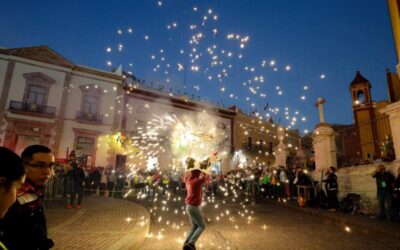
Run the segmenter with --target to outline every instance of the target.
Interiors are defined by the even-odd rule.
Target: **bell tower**
[[[352,102],[353,112],[354,112],[359,109],[364,109],[371,106],[372,107],[371,89],[371,85],[369,81],[361,75],[360,71],[357,71],[354,79],[350,84],[350,89],[352,96]]]
[[[357,154],[359,154],[363,160],[372,160],[374,156],[377,156],[378,149],[374,142],[376,141],[377,137],[377,130],[374,121],[375,120],[374,105],[371,95],[371,86],[370,82],[366,78],[361,75],[360,71],[357,71],[354,79],[350,84],[350,90],[352,98],[352,106],[354,118],[355,128],[354,128],[358,138],[359,138],[359,148]]]

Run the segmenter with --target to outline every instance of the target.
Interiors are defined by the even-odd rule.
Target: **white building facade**
[[[177,97],[143,88],[130,88],[125,85],[122,72],[116,73],[108,72],[77,65],[69,61],[56,52],[46,46],[9,49],[0,49],[0,145],[10,148],[19,154],[25,147],[35,144],[46,145],[54,151],[57,158],[64,159],[72,150],[90,166],[116,167],[124,167],[126,163],[126,157],[108,143],[101,140],[107,136],[119,133],[129,136],[137,132],[137,123],[145,123],[153,118],[152,114],[174,113],[178,116],[189,115],[205,111],[212,115],[228,136],[225,152],[229,154],[234,144],[234,119],[236,112],[231,110],[218,108],[214,106]],[[229,162],[221,163],[221,169],[226,171],[229,167]],[[170,156],[159,161],[172,161]],[[151,109],[146,108],[150,104]]]
[[[50,147],[55,153],[57,158],[65,158],[67,153],[75,150],[76,154],[83,156],[89,165],[102,166],[113,165],[115,156],[109,148],[97,148],[97,137],[102,134],[109,134],[118,129],[120,117],[118,110],[110,109],[110,107],[118,107],[118,96],[123,92],[121,88],[123,77],[115,74],[76,65],[70,62],[46,46],[39,47],[8,49],[0,49],[0,145],[7,147],[19,153],[27,146],[34,144],[41,144]]]

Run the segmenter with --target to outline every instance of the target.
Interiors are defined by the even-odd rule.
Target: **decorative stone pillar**
[[[332,166],[337,167],[336,147],[335,140],[335,134],[333,130],[329,125],[325,124],[324,114],[323,109],[323,105],[326,101],[322,98],[318,98],[316,105],[318,107],[319,113],[320,123],[316,127],[312,136],[313,140],[313,146],[315,154],[315,162],[317,171],[322,171]]]
[[[286,167],[286,162],[288,154],[288,149],[287,145],[284,144],[283,139],[284,141],[285,132],[285,128],[281,125],[280,124],[277,128],[277,137],[279,141],[278,145],[274,148],[275,158],[276,160],[275,165],[278,166],[282,166]]]
[[[400,101],[396,102],[388,105],[384,108],[379,111],[388,115],[389,115],[390,127],[391,127],[393,143],[396,157],[396,160],[400,161]]]
[[[335,134],[333,130],[329,125],[325,124],[318,124],[312,136],[313,140],[313,146],[315,154],[315,162],[317,171],[322,171],[332,166],[337,167],[336,147],[335,142]]]

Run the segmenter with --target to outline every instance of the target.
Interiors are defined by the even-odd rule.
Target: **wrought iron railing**
[[[242,145],[242,149],[246,151],[253,152],[257,152],[261,151],[263,152],[265,151],[269,151],[268,148],[263,146],[264,145],[258,144],[253,144],[243,143]]]
[[[76,119],[79,120],[91,122],[96,123],[103,123],[103,115],[101,114],[88,113],[88,112],[77,111],[76,114]]]
[[[33,103],[11,100],[10,103],[9,109],[12,111],[16,111],[43,114],[51,116],[55,116],[56,112],[56,108],[51,106],[41,105]]]

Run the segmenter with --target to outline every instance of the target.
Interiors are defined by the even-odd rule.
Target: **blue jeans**
[[[186,206],[186,211],[189,217],[192,227],[185,242],[186,243],[188,243],[195,244],[195,243],[206,228],[206,224],[202,213],[200,209],[200,207],[189,205]]]

